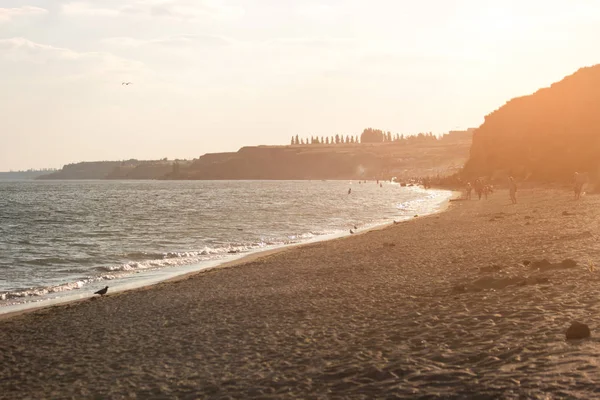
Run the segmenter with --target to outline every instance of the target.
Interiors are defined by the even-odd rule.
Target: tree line
[[[341,135],[337,134],[333,136],[311,136],[306,138],[302,138],[297,135],[291,137],[290,145],[315,145],[324,144],[328,145],[333,144],[337,145],[342,144],[378,143],[390,142],[405,143],[415,143],[433,140],[438,140],[438,137],[430,133],[420,133],[415,135],[393,134],[390,132],[385,132],[379,129],[367,128],[359,135]]]

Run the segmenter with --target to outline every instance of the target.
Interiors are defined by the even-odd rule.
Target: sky
[[[480,126],[485,116],[513,97],[530,94],[584,67],[600,63],[600,3],[596,0],[409,0],[75,0],[1,0],[0,5],[0,171],[36,168],[59,168],[68,163],[99,160],[196,158],[207,152],[235,151],[245,145],[288,144],[292,136],[360,134],[366,126],[406,134],[425,132],[439,134],[452,130]]]

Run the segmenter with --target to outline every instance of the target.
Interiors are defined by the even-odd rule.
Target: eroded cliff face
[[[575,171],[589,172],[592,177],[598,176],[600,164],[600,65],[582,69],[547,88],[543,88],[531,95],[513,99],[486,117],[484,123],[475,131],[469,159],[463,171],[466,176],[489,176],[510,174],[522,178],[528,177],[536,180],[561,181],[570,179]]]
[[[447,135],[442,139],[410,144],[388,143],[327,145],[263,146],[245,147],[236,152],[206,154],[195,160],[167,160],[145,161],[133,160],[123,161],[85,162],[67,165],[58,171],[41,179],[191,179],[206,180],[267,179],[290,180],[315,179],[382,179],[425,176],[447,175],[458,171],[467,159],[473,133],[464,131]]]
[[[399,177],[424,176],[456,172],[466,161],[471,141],[471,133],[466,133],[446,139],[423,144],[406,145],[391,143],[367,144],[327,145],[269,146],[245,147],[234,153],[207,154],[194,161],[189,167],[180,171],[179,179],[271,179],[290,180],[313,179],[388,179],[394,176]]]

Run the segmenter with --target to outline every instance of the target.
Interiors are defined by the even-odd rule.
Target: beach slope
[[[519,189],[519,204],[511,205],[506,191],[499,191],[487,200],[455,201],[448,211],[342,239],[305,245],[226,268],[220,268],[156,286],[48,308],[0,320],[0,398],[367,398],[413,398],[437,396],[449,398],[537,397],[549,392],[561,397],[591,397],[600,376],[597,358],[600,348],[597,341],[566,342],[564,332],[574,319],[588,324],[594,332],[600,325],[598,293],[600,274],[592,265],[600,261],[599,224],[600,196],[586,196],[577,202],[567,190]],[[570,258],[578,264],[558,262]]]

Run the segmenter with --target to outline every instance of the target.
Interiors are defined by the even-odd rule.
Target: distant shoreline
[[[186,279],[191,276],[222,268],[234,267],[273,254],[294,249],[299,246],[304,246],[361,235],[372,231],[384,229],[394,225],[392,221],[356,231],[354,235],[346,233],[319,237],[306,241],[278,246],[269,249],[252,251],[232,260],[227,260],[210,263],[209,266],[198,269],[191,265],[183,268],[189,272],[173,272],[169,268],[163,269],[165,278],[141,280],[133,284],[123,284],[112,289],[110,294],[123,293],[138,290],[145,290],[161,283]],[[0,306],[0,320],[18,315],[48,308],[59,307],[73,303],[88,301],[92,296],[88,287],[81,289],[75,290],[64,297],[60,297],[36,302],[30,302],[14,305]],[[448,198],[440,203],[439,208],[434,210],[427,214],[419,215],[425,217],[446,211],[450,205],[450,200],[460,197],[460,193],[442,189],[436,189],[450,192]],[[407,222],[413,220],[414,216],[408,216],[398,222]]]
[[[76,179],[189,180],[376,180],[388,180],[394,177],[404,180],[414,177],[445,175],[458,171],[467,160],[472,139],[472,131],[444,138],[402,143],[379,143],[324,145],[250,146],[242,148],[236,152],[205,154],[194,160],[137,160],[80,162],[66,165],[60,170],[37,178],[42,180],[65,179]]]

